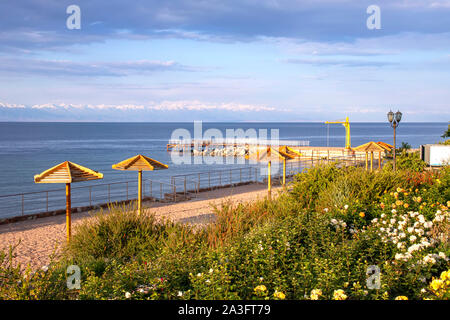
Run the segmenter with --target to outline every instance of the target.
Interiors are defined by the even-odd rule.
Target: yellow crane
[[[327,121],[324,123],[329,124],[341,124],[345,127],[346,131],[345,149],[350,150],[351,148],[351,144],[350,127],[349,118],[347,117],[346,116],[345,121]]]

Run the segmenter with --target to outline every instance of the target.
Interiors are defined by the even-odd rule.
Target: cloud
[[[275,45],[283,49],[290,54],[302,55],[325,56],[329,55],[340,56],[368,56],[391,55],[399,55],[406,52],[404,50],[429,51],[450,50],[450,32],[445,32],[437,34],[429,34],[405,32],[398,34],[378,37],[376,38],[357,38],[350,41],[325,42],[307,41],[301,39],[289,38],[280,38],[262,37],[261,41]]]
[[[130,4],[121,0],[98,0],[84,1],[64,0],[22,0],[22,1],[0,1],[0,50],[7,51],[13,50],[30,51],[34,48],[49,49],[63,48],[74,44],[99,42],[114,38],[123,38],[136,39],[174,37],[189,39],[213,41],[253,41],[259,37],[289,38],[302,39],[307,41],[350,42],[357,38],[367,37],[371,38],[396,34],[404,32],[419,33],[441,33],[450,30],[450,6],[448,1],[400,1],[381,0],[376,3],[381,7],[382,19],[382,29],[373,31],[366,28],[366,8],[374,2],[370,0],[355,1],[345,0],[232,0],[228,1],[218,0],[199,1],[195,0],[173,0],[169,2],[157,0],[137,0]],[[80,30],[66,30],[66,7],[75,3],[81,7],[82,24]]]
[[[333,59],[312,58],[306,59],[307,58],[298,59],[287,59],[283,61],[293,64],[303,64],[319,66],[329,66],[352,67],[383,67],[393,65],[396,63],[384,61],[353,60]]]
[[[144,74],[163,71],[195,71],[195,68],[183,65],[173,61],[155,61],[145,60],[131,61],[109,62],[78,62],[63,60],[24,59],[24,58],[0,58],[0,72],[15,74],[28,74],[52,76],[94,76],[117,77],[125,76],[133,74]]]

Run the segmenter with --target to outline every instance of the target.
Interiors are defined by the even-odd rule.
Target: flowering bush
[[[266,199],[255,203],[234,205],[228,202],[216,208],[217,222],[200,229],[170,222],[158,222],[151,216],[135,214],[127,208],[112,208],[112,212],[82,223],[74,235],[74,241],[66,249],[62,258],[44,269],[33,272],[13,265],[13,253],[0,253],[0,298],[7,299],[278,299],[342,300],[363,299],[449,299],[449,243],[450,171],[447,167],[436,174],[386,171],[370,172],[357,168],[339,168],[332,165],[313,168],[297,176],[291,186],[291,190],[270,201]],[[65,286],[65,267],[70,264],[80,265],[82,277],[80,290],[68,290]],[[377,270],[379,283],[371,282],[369,270]]]

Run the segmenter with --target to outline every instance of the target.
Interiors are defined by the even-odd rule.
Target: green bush
[[[422,172],[427,165],[424,161],[420,159],[420,152],[415,152],[409,153],[403,152],[396,156],[396,162],[397,170],[404,170],[410,172]],[[392,171],[393,167],[392,160],[383,166],[383,170],[388,171]]]
[[[296,176],[288,189],[270,201],[266,199],[252,203],[234,204],[227,202],[214,208],[217,221],[201,228],[165,221],[157,221],[153,215],[138,215],[134,206],[114,207],[82,222],[75,230],[71,244],[65,248],[63,259],[49,265],[47,269],[32,273],[30,269],[13,266],[13,252],[0,254],[0,299],[284,299],[393,299],[400,295],[413,299],[448,299],[448,275],[450,251],[448,237],[450,230],[450,170],[447,166],[438,173],[384,170],[371,172],[358,168],[341,168],[332,165],[312,168]],[[70,291],[65,286],[65,267],[70,264],[79,264],[82,274],[81,291]],[[372,265],[379,266],[382,275],[380,289],[367,288],[367,268]]]

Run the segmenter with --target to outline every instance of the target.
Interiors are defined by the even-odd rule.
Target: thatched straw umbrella
[[[69,243],[71,236],[71,183],[78,182],[100,179],[103,179],[103,174],[90,169],[68,161],[66,161],[34,176],[35,183],[66,183],[66,220],[67,240]]]

